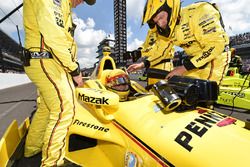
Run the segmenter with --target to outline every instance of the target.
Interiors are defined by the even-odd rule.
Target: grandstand
[[[16,41],[15,41],[6,34],[1,30],[0,31],[0,68],[1,72],[10,72],[8,71],[15,72],[19,72],[23,71],[23,68],[22,63],[20,59],[21,55],[21,48]]]
[[[230,37],[230,46],[234,48],[236,48],[236,54],[240,56],[242,59],[244,68],[249,69],[250,69],[250,32],[245,32],[247,33],[244,33],[233,36]]]
[[[237,54],[238,56],[239,54],[242,58],[243,59],[250,59],[250,32],[245,33],[241,34],[240,34],[233,36],[230,37],[230,46],[234,48],[236,48]]]

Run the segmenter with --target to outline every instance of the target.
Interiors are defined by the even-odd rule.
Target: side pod
[[[18,124],[16,120],[13,121],[8,128],[0,141],[0,166],[3,167],[8,166],[12,166],[16,159],[18,159],[18,156],[21,156],[19,148],[18,148],[21,143],[25,141],[22,140],[26,134],[30,123],[29,118],[25,118],[27,119],[21,124],[19,128],[18,129]]]

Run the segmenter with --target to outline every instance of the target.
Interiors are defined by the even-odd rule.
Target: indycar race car
[[[227,74],[223,80],[221,85],[220,88],[220,92],[218,97],[217,104],[218,104],[235,107],[250,110],[250,85],[249,74],[245,75],[241,75],[239,72],[239,69],[236,67],[232,67],[228,70]]]
[[[199,102],[213,101],[217,100],[217,84],[214,82],[183,77],[175,77],[167,82],[162,80],[153,85],[149,91],[134,81],[130,81],[131,97],[126,101],[120,103],[118,94],[107,90],[101,81],[102,75],[106,70],[117,70],[114,61],[106,52],[90,79],[86,81],[83,88],[76,88],[76,92],[78,99],[78,105],[76,115],[67,135],[66,148],[66,159],[78,165],[86,167],[170,167],[178,166],[179,167],[233,167],[237,166],[244,167],[249,167],[250,136],[249,123],[232,118],[210,109],[204,108],[198,106]],[[22,158],[25,135],[29,127],[29,119],[27,119],[18,128],[16,120],[11,124],[0,141],[0,167],[13,166],[20,166],[19,163]]]

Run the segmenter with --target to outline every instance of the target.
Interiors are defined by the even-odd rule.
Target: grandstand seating
[[[18,72],[23,71],[22,63],[20,59],[21,53],[21,48],[15,40],[14,40],[6,34],[1,30],[0,31],[0,69],[2,72],[11,71],[16,71]]]
[[[241,57],[243,62],[243,66],[247,67],[248,69],[250,66],[250,32],[245,32],[247,33],[244,33],[233,36],[230,37],[230,43],[231,47],[237,48],[236,49],[236,54],[240,56]]]

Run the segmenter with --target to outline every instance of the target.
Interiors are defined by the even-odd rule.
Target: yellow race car
[[[186,78],[175,78],[169,82],[161,81],[152,86],[150,91],[145,90],[142,86],[131,80],[131,89],[135,92],[129,100],[120,103],[118,95],[107,90],[100,80],[103,72],[107,69],[116,69],[115,64],[112,58],[106,55],[100,62],[90,79],[85,82],[84,88],[77,88],[78,104],[76,115],[67,135],[66,150],[66,159],[78,165],[86,167],[189,167],[233,167],[237,166],[244,167],[249,167],[250,136],[249,123],[244,122],[209,109],[196,106],[198,101],[215,101],[217,98],[217,85],[211,82]],[[11,124],[0,141],[0,167],[13,166],[17,167],[20,166],[18,159],[22,159],[23,150],[25,135],[29,127],[29,120],[28,117],[18,129],[16,120]],[[187,106],[187,109],[180,109],[179,106]]]
[[[220,87],[220,91],[217,102],[219,104],[229,106],[250,110],[250,79],[249,74],[245,75],[241,75],[239,72],[239,69],[236,67],[232,67],[234,68],[229,68],[227,74],[223,80],[221,85]]]

